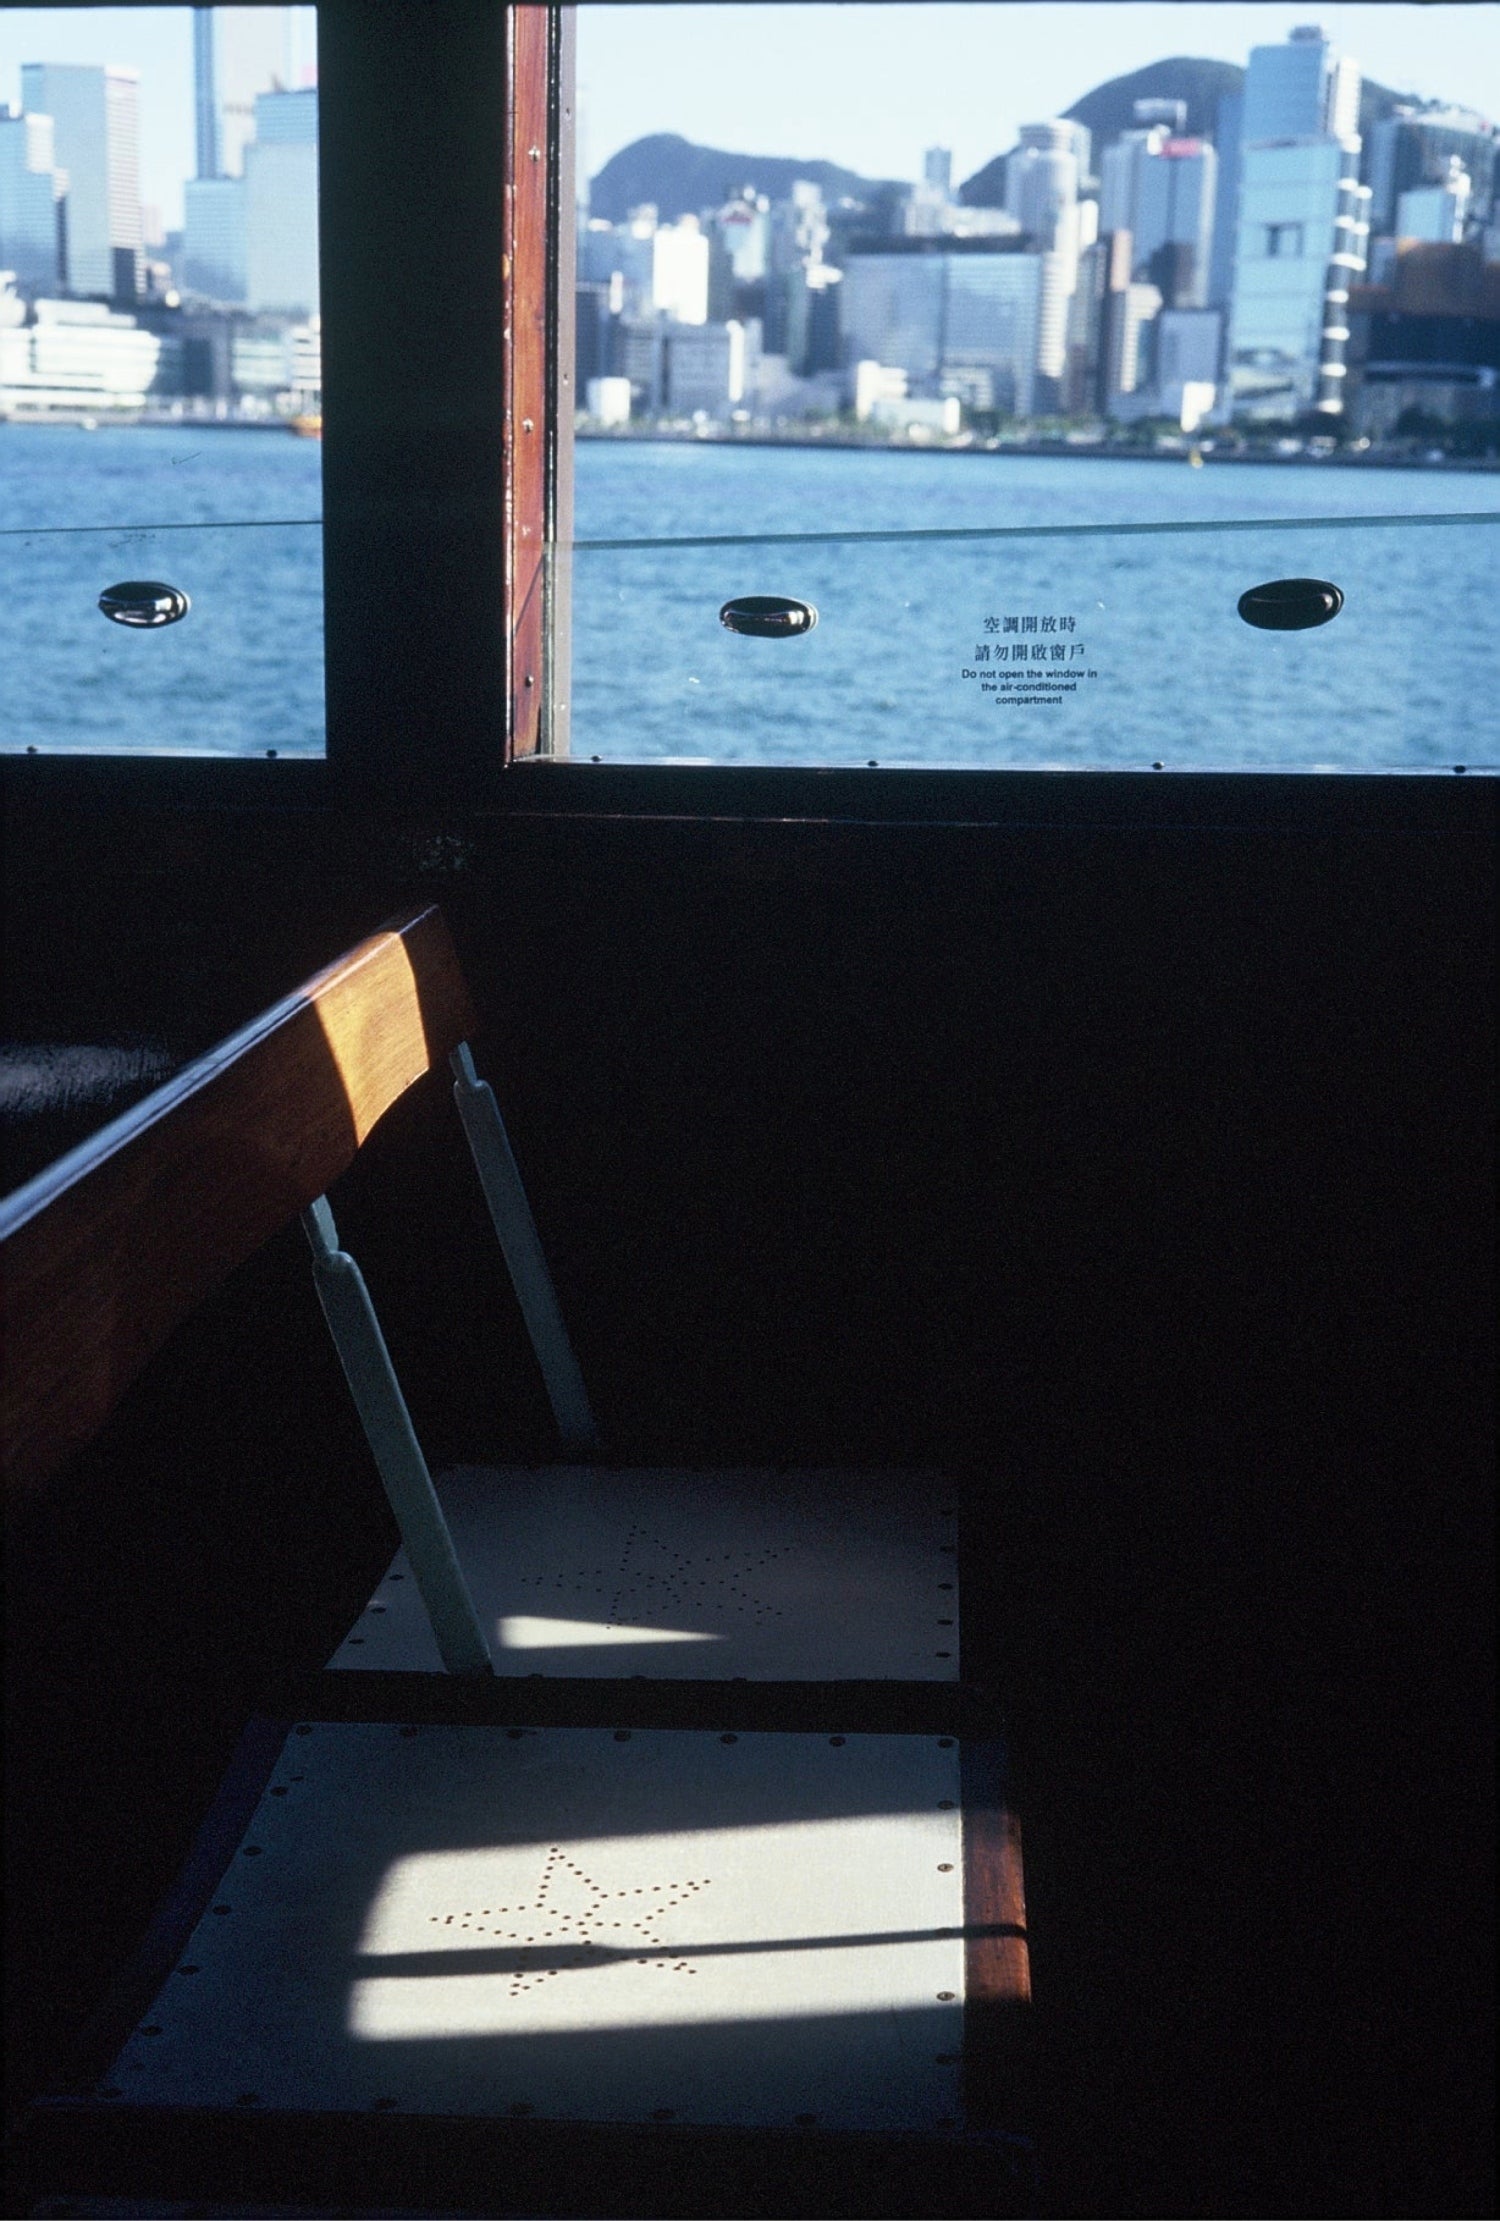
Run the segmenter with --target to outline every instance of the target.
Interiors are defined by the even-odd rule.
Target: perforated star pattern
[[[613,1626],[661,1612],[679,1614],[707,1607],[749,1618],[753,1626],[784,1617],[784,1610],[756,1592],[755,1577],[763,1567],[795,1554],[790,1543],[748,1555],[732,1551],[709,1551],[692,1555],[677,1549],[660,1535],[632,1524],[616,1564],[579,1569],[570,1578],[560,1574],[534,1576],[530,1585],[558,1596],[585,1596],[607,1606],[603,1623]]]
[[[697,1971],[686,1959],[675,1959],[660,1931],[666,1914],[711,1885],[709,1877],[611,1890],[592,1878],[557,1844],[548,1850],[536,1896],[521,1902],[429,1916],[429,1923],[514,1946],[515,1965],[508,1994],[513,1997],[562,1974],[625,1959],[660,1971],[691,1975]]]

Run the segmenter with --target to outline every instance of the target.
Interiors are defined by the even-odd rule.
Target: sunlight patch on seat
[[[910,2012],[963,1989],[962,1903],[954,1819],[933,1812],[517,1845],[418,1854],[396,1861],[384,1878],[367,1922],[348,2006],[347,2032],[366,2041],[467,2038]]]
[[[500,1646],[510,1650],[529,1650],[549,1648],[577,1648],[608,1644],[709,1643],[725,1640],[721,1633],[524,1616],[502,1617],[497,1624]]]

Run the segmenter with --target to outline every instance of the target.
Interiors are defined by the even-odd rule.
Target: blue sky
[[[1095,85],[1155,59],[1181,52],[1243,63],[1252,44],[1279,41],[1296,23],[1317,22],[1377,80],[1428,96],[1462,100],[1500,118],[1500,6],[1300,3],[1175,5],[1161,0],[1015,0],[1005,7],[933,0],[928,5],[586,6],[579,9],[579,72],[586,164],[592,173],[620,146],[647,132],[672,131],[726,149],[829,158],[868,175],[915,176],[925,146],[947,145],[960,179],[1015,142],[1018,123],[1058,113]]]
[[[1242,62],[1253,43],[1280,39],[1297,22],[1317,21],[1377,79],[1426,96],[1456,98],[1500,117],[1500,7],[1487,0],[1465,5],[1264,0],[1199,0],[1191,7],[1168,0],[1019,0],[993,7],[976,0],[930,0],[920,5],[611,5],[580,8],[579,46],[584,152],[591,172],[629,139],[666,130],[731,149],[833,159],[866,174],[915,175],[926,145],[949,145],[960,179],[1012,143],[1019,122],[1059,112],[1095,84],[1161,56],[1184,52]],[[22,60],[118,62],[141,70],[142,194],[173,225],[180,221],[182,180],[192,169],[190,9],[14,8],[0,8],[0,101],[17,102]]]

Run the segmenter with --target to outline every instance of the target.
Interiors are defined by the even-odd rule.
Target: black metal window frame
[[[507,501],[502,434],[507,394],[506,243],[508,28],[502,0],[319,0],[326,756],[320,760],[9,754],[2,775],[9,792],[103,806],[130,801],[214,808],[336,808],[450,815],[505,813],[940,824],[1413,826],[1473,823],[1473,804],[1452,774],[952,770],[601,765],[541,757],[506,763],[511,687],[506,599]],[[556,72],[547,155],[553,169],[569,152]],[[549,284],[559,286],[559,224],[548,257]],[[570,320],[548,315],[556,347]],[[554,453],[569,434],[553,421]]]

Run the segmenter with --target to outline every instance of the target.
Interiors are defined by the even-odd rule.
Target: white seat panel
[[[958,2120],[964,1960],[958,1749],[948,1738],[319,1724],[291,1734],[247,1832],[178,1966],[105,2077],[104,2097],[127,2106],[398,2112],[733,2125],[889,2130],[954,2128]]]
[[[786,1680],[892,1679],[944,1681],[958,1679],[957,1536],[953,1483],[939,1474],[825,1470],[612,1470],[578,1466],[539,1469],[460,1468],[439,1479],[438,1491],[499,1675]],[[398,1554],[365,1613],[330,1662],[336,1668],[441,1672],[441,1661],[404,1552]]]

